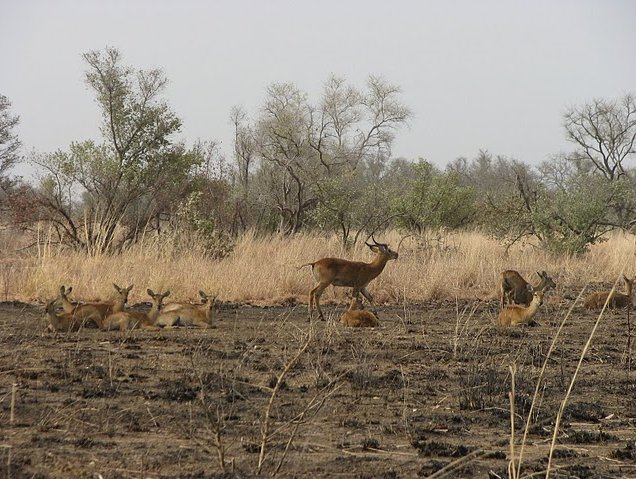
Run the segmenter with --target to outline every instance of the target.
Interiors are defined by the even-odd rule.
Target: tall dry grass
[[[111,297],[113,281],[123,286],[136,285],[130,297],[131,302],[146,300],[146,288],[162,291],[170,289],[174,300],[196,299],[198,289],[219,294],[220,300],[242,302],[271,303],[281,302],[292,297],[304,302],[313,283],[309,267],[298,269],[299,265],[327,256],[333,256],[362,261],[370,261],[372,254],[365,245],[360,245],[350,250],[343,249],[337,237],[325,238],[317,235],[305,234],[290,237],[276,236],[264,237],[248,234],[238,240],[231,255],[221,260],[208,259],[202,254],[203,247],[195,242],[185,247],[181,244],[176,250],[174,241],[160,238],[148,238],[117,256],[102,254],[82,254],[51,245],[19,251],[15,239],[0,238],[5,253],[0,260],[0,300],[43,301],[56,295],[60,285],[73,285],[75,297],[86,300]],[[406,237],[399,248],[400,258],[389,263],[383,273],[369,286],[378,302],[413,302],[456,297],[469,299],[495,297],[498,273],[505,269],[515,269],[532,282],[538,281],[534,271],[547,270],[561,288],[567,286],[578,287],[588,282],[612,283],[627,261],[626,274],[633,275],[636,271],[633,254],[634,236],[616,233],[581,257],[555,257],[531,245],[518,245],[507,252],[498,242],[478,232],[440,233],[424,238]],[[344,301],[343,288],[329,288],[322,297],[326,300]],[[396,248],[401,238],[399,232],[391,232],[378,239]]]

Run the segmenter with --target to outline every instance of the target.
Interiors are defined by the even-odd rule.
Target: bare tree
[[[636,99],[633,94],[627,94],[618,100],[595,99],[591,102],[579,107],[572,107],[564,115],[564,126],[568,140],[574,143],[578,147],[572,155],[571,160],[582,162],[588,161],[592,163],[597,171],[609,180],[614,180],[626,175],[624,161],[636,153]]]
[[[322,97],[317,107],[309,103],[308,96],[291,83],[271,85],[267,90],[267,99],[255,127],[256,155],[260,161],[258,174],[264,176],[268,185],[267,198],[271,208],[278,213],[278,231],[289,234],[297,232],[307,220],[307,214],[323,200],[320,186],[325,180],[354,172],[362,162],[370,162],[378,158],[388,158],[396,130],[408,120],[410,112],[399,100],[400,89],[377,77],[369,77],[366,91],[359,91],[345,83],[343,79],[332,77],[325,83]]]
[[[253,128],[248,123],[248,116],[244,109],[240,107],[233,107],[230,116],[234,129],[234,158],[236,165],[237,172],[236,179],[234,186],[235,193],[233,219],[231,228],[233,234],[246,231],[250,225],[250,210],[257,206],[250,199],[250,181],[255,162],[255,140]]]

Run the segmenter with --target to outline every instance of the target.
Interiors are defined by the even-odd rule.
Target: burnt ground
[[[75,477],[114,478],[230,478],[234,477],[391,478],[433,477],[509,477],[511,364],[515,364],[515,423],[517,451],[539,373],[557,327],[573,300],[550,298],[537,317],[539,325],[506,330],[493,325],[497,302],[443,302],[381,308],[381,328],[366,330],[344,329],[334,321],[345,306],[325,306],[331,321],[313,323],[311,336],[304,305],[266,308],[222,305],[217,328],[208,330],[134,331],[126,335],[89,329],[70,334],[45,332],[41,307],[8,303],[0,304],[0,476],[15,478]],[[636,374],[636,348],[628,346],[627,313],[609,313],[602,319],[565,409],[552,462],[553,478],[605,478],[636,477]],[[522,465],[522,476],[545,470],[556,415],[597,314],[575,309],[551,355],[533,412]]]

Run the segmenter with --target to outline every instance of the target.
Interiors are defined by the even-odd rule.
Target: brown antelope
[[[341,316],[340,321],[343,325],[350,327],[378,327],[378,319],[373,313],[364,309],[359,297],[354,296],[347,311]]]
[[[208,297],[206,293],[200,290],[198,293],[200,295],[201,299],[200,303],[196,304],[190,303],[184,303],[174,302],[167,304],[162,307],[162,314],[165,313],[176,310],[186,307],[196,307],[200,305],[208,303]]]
[[[588,295],[584,302],[584,307],[588,309],[601,309],[607,301],[608,305],[607,308],[613,309],[624,308],[632,305],[632,289],[634,281],[636,277],[630,280],[627,276],[623,275],[623,279],[626,286],[626,290],[625,294],[616,292],[599,292]]]
[[[154,293],[151,289],[147,289],[147,293],[152,297],[152,306],[149,312],[145,313],[136,311],[122,311],[108,315],[103,323],[102,330],[118,330],[123,331],[140,328],[141,329],[149,329],[156,330],[158,329],[154,324],[158,317],[162,306],[163,299],[169,295],[170,291],[163,293]]]
[[[373,244],[365,243],[376,255],[370,263],[346,260],[338,258],[324,258],[312,263],[308,263],[299,267],[311,266],[314,277],[318,283],[311,291],[309,297],[309,318],[311,322],[314,303],[319,314],[320,319],[324,321],[324,316],[320,307],[320,298],[324,290],[330,285],[344,287],[351,287],[353,296],[358,296],[360,292],[370,303],[373,313],[377,316],[377,309],[373,301],[373,297],[367,289],[367,285],[383,271],[387,262],[398,258],[398,253],[391,250],[387,244],[378,243],[372,236]]]
[[[58,297],[65,312],[70,313],[83,319],[89,319],[95,322],[101,329],[103,320],[109,315],[123,310],[128,300],[128,296],[133,286],[132,284],[127,288],[122,288],[113,283],[113,286],[118,294],[112,302],[98,302],[78,304],[70,301],[68,297],[72,290],[72,286],[67,289],[62,285]]]
[[[539,291],[546,292],[547,290],[556,288],[555,282],[549,277],[545,271],[537,272],[540,282],[536,285],[532,285],[525,280],[517,271],[511,270],[507,270],[500,273],[500,299],[502,309],[505,305],[506,301],[510,304],[515,304],[528,306],[533,299],[533,291]]]
[[[537,290],[533,293],[533,297],[528,307],[525,307],[520,305],[508,304],[501,309],[498,316],[497,323],[501,326],[513,326],[531,323],[539,308],[543,302],[544,292],[541,290]]]
[[[71,313],[64,312],[59,315],[56,311],[56,306],[58,302],[57,298],[46,304],[45,308],[48,318],[49,323],[47,327],[48,331],[58,331],[63,332],[78,331],[82,326],[85,320]]]
[[[185,305],[180,308],[170,311],[161,313],[155,323],[156,326],[170,328],[178,326],[189,327],[210,328],[215,327],[213,324],[213,312],[217,296],[209,296],[202,291],[198,291],[202,299],[202,303],[198,305]]]

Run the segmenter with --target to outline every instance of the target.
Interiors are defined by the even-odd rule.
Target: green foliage
[[[193,240],[196,243],[197,247],[202,248],[206,255],[215,258],[223,258],[230,254],[234,248],[234,244],[229,235],[216,226],[215,222],[211,218],[203,216],[201,207],[203,195],[201,191],[194,191],[180,203],[172,219],[172,231],[182,240],[175,245],[178,250],[181,246],[187,248]]]
[[[625,198],[627,182],[621,181],[609,181],[599,176],[580,175],[573,178],[567,189],[559,190],[543,197],[533,212],[533,223],[542,240],[542,246],[554,253],[573,255],[584,253],[588,250],[589,246],[603,240],[603,235],[617,227],[609,221],[613,210],[612,206],[617,199]]]
[[[9,169],[19,161],[20,157],[18,153],[21,146],[21,143],[15,131],[19,123],[19,116],[10,113],[11,103],[6,96],[0,94],[0,179],[7,173]]]
[[[394,199],[394,207],[398,217],[397,222],[399,226],[416,231],[420,233],[426,229],[430,228],[434,229],[444,227],[455,229],[469,225],[476,214],[474,191],[470,186],[461,186],[458,174],[451,171],[443,173],[436,170],[431,163],[421,159],[413,168],[413,175],[409,182],[405,185],[403,194]]]
[[[390,193],[383,180],[370,181],[367,176],[371,174],[368,164],[361,163],[355,170],[346,172],[336,176],[329,176],[318,184],[319,200],[311,215],[312,224],[324,231],[333,231],[339,234],[344,246],[349,246],[356,243],[364,232],[370,232],[386,224],[386,220],[391,216],[390,205],[388,199]]]

